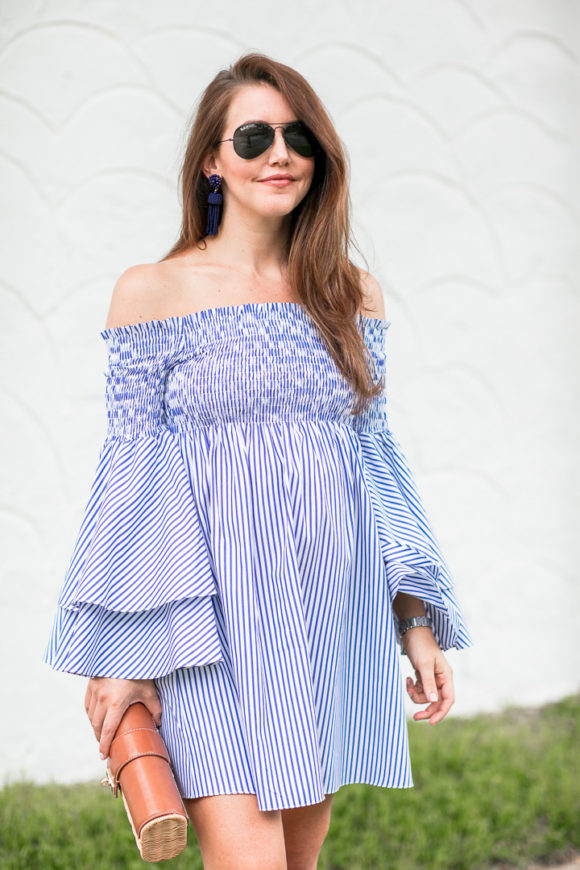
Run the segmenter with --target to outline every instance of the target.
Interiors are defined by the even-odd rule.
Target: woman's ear
[[[209,179],[209,176],[218,172],[217,166],[213,152],[207,156],[207,157],[203,163],[202,170],[207,179]]]

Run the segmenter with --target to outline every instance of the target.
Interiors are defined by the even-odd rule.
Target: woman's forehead
[[[235,94],[230,104],[228,114],[228,123],[237,126],[248,121],[262,120],[271,123],[286,123],[297,119],[293,111],[282,94],[272,87],[266,84],[262,85],[249,85],[242,88]]]

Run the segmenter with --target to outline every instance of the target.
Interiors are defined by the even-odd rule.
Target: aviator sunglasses
[[[283,127],[283,138],[287,145],[303,157],[312,157],[320,148],[315,137],[306,125],[299,120],[285,124],[271,125],[265,122],[248,122],[241,125],[234,131],[233,137],[221,140],[218,142],[232,141],[235,152],[243,159],[252,159],[264,153],[274,142],[276,127]]]

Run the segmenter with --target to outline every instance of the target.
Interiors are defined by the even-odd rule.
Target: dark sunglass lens
[[[287,126],[285,130],[285,139],[288,145],[294,149],[298,154],[304,157],[310,157],[314,155],[315,147],[315,139],[307,127],[300,122],[296,122]]]
[[[267,125],[255,123],[249,123],[241,126],[234,131],[233,144],[236,152],[241,158],[250,159],[256,157],[263,153],[273,143],[273,130]]]

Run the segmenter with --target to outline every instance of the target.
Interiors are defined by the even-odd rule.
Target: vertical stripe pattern
[[[455,595],[454,584],[400,445],[388,427],[384,391],[363,414],[353,416],[354,392],[337,368],[308,313],[300,304],[271,302],[208,309],[188,315],[103,330],[108,349],[106,380],[108,430],[58,605],[44,660],[54,668],[76,674],[155,679],[163,708],[162,731],[183,797],[242,792],[256,794],[260,810],[315,804],[345,784],[359,782],[400,789],[413,786],[398,653],[402,650],[391,603],[399,589],[423,598],[442,649],[467,647],[472,641]],[[364,317],[358,321],[379,377],[384,376],[386,320]]]

